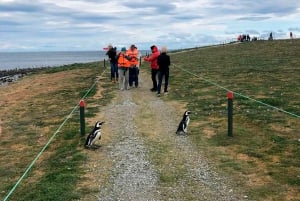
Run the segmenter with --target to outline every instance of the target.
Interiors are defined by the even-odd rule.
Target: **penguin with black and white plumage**
[[[188,116],[192,113],[188,110],[184,112],[181,122],[179,124],[178,128],[176,132],[176,134],[180,135],[181,134],[185,134],[187,133],[187,129],[190,121],[190,117]]]
[[[97,121],[95,124],[95,125],[93,129],[88,136],[86,140],[85,147],[89,148],[90,147],[97,141],[95,140],[100,140],[101,138],[101,129],[102,125],[104,122]]]

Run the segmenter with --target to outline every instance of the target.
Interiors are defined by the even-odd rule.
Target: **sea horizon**
[[[70,64],[77,63],[85,63],[98,61],[102,60],[106,58],[105,52],[101,51],[34,51],[32,52],[0,52],[0,70],[6,70],[17,69],[30,68],[53,67]]]
[[[89,51],[34,51],[30,52],[26,51],[14,52],[0,52],[0,70],[9,70],[18,69],[33,68],[52,67],[56,67],[64,65],[72,64],[77,63],[85,63],[101,61],[108,58],[105,51],[101,50],[93,50]],[[141,54],[144,54],[150,51],[140,50]]]

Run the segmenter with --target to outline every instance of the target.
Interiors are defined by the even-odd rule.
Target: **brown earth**
[[[163,97],[158,98],[155,93],[150,92],[151,82],[147,73],[143,72],[140,75],[140,87],[131,89],[127,91],[119,91],[117,83],[114,87],[115,93],[115,97],[107,107],[101,107],[101,97],[99,94],[93,98],[98,100],[100,111],[97,116],[87,120],[91,126],[98,120],[105,121],[103,128],[103,138],[96,143],[101,147],[94,150],[83,150],[88,156],[88,161],[84,166],[85,174],[82,178],[82,182],[78,186],[78,190],[84,190],[88,192],[81,200],[186,200],[245,200],[247,196],[241,195],[240,191],[233,186],[230,179],[216,173],[210,165],[208,159],[201,155],[190,141],[188,136],[177,136],[175,133],[177,125],[186,109],[186,105],[175,102],[166,102]],[[207,130],[207,136],[212,135],[211,131]],[[99,83],[97,88],[101,91],[101,83]],[[166,146],[168,150],[164,150]],[[162,148],[162,152],[158,151]]]

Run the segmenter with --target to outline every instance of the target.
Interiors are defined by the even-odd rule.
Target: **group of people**
[[[118,82],[119,80],[120,89],[123,90],[127,90],[131,87],[133,87],[133,82],[135,85],[135,87],[138,87],[139,62],[140,54],[137,47],[135,45],[131,45],[129,49],[127,51],[126,47],[123,47],[119,53],[117,53],[117,48],[112,46],[113,45],[109,45],[108,50],[106,54],[109,57],[111,69],[111,81],[114,82]]]
[[[241,42],[245,42],[245,41],[249,42],[251,38],[250,38],[249,34],[246,35],[244,34],[240,35],[239,35],[237,39],[237,40]]]
[[[117,52],[117,48],[109,44],[108,49],[106,55],[109,57],[111,69],[111,82],[119,82],[120,90],[127,90],[134,86],[137,87],[139,86],[139,68],[141,55],[138,49],[135,45],[131,45],[127,51],[124,46],[118,54]],[[151,71],[151,77],[153,86],[150,90],[153,92],[157,92],[157,96],[161,96],[161,90],[163,78],[165,79],[164,94],[168,93],[169,74],[170,58],[167,54],[167,47],[161,47],[161,53],[155,45],[154,45],[150,47],[151,51],[150,55],[143,57],[143,60],[150,63]]]

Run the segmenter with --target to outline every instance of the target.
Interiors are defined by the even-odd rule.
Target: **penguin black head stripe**
[[[95,124],[94,128],[93,129],[88,136],[86,140],[85,146],[87,147],[91,147],[96,141],[96,140],[100,140],[101,138],[101,129],[102,125],[104,122],[97,121]]]
[[[190,121],[190,117],[188,116],[192,113],[188,110],[184,112],[181,122],[179,124],[178,128],[176,132],[176,134],[186,134],[187,132],[187,128],[189,124]]]

